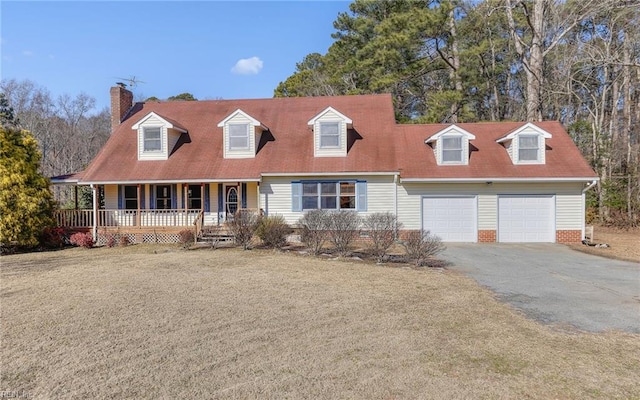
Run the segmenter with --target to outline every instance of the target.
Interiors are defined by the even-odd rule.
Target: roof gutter
[[[542,177],[528,178],[509,178],[487,177],[485,178],[401,178],[401,183],[490,183],[511,183],[540,182],[591,182],[595,179],[592,177],[582,177],[560,178],[555,178],[551,177],[547,178]]]
[[[582,193],[584,193],[596,185],[599,180],[599,178],[598,178],[596,179],[595,179],[586,187],[582,190]]]
[[[126,185],[143,184],[160,184],[183,183],[216,183],[239,182],[260,182],[260,178],[237,178],[233,179],[183,179],[161,180],[140,180],[118,181],[82,181],[77,184],[84,185],[92,185],[97,184],[101,185],[112,184],[122,184]]]
[[[328,176],[364,176],[362,175],[371,176],[399,176],[400,172],[396,171],[384,172],[374,172],[356,171],[351,172],[295,172],[287,173],[262,173],[261,176],[264,177],[282,177],[305,176],[317,177]]]

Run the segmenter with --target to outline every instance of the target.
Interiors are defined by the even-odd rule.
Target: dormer
[[[531,123],[528,123],[496,141],[503,144],[512,160],[513,164],[519,165],[526,164],[545,164],[545,157],[546,139],[550,139],[553,135]]]
[[[438,165],[468,165],[469,159],[469,141],[475,139],[474,135],[456,125],[452,125],[427,138],[424,143],[431,145]]]
[[[182,134],[188,131],[175,122],[154,112],[151,112],[131,127],[137,131],[138,141],[138,160],[167,160],[172,151]]]
[[[259,135],[268,129],[257,120],[241,110],[237,109],[216,126],[223,128],[223,149],[224,158],[254,158],[256,154],[257,143],[259,143]]]
[[[314,135],[314,157],[343,157],[347,155],[347,130],[352,128],[352,120],[331,107],[327,108],[310,120],[308,123],[312,130]]]

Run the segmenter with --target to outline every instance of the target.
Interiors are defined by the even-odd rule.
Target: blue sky
[[[208,1],[180,2],[176,1],[42,2],[2,0],[0,4],[1,20],[0,42],[1,46],[1,78],[5,79],[30,80],[48,89],[54,97],[64,94],[76,95],[82,92],[96,98],[98,110],[109,105],[109,87],[122,78],[134,78],[143,82],[132,88],[137,99],[153,96],[163,98],[189,91],[198,99],[271,98],[275,87],[294,72],[295,64],[312,52],[325,53],[332,43],[333,23],[339,13],[348,11],[349,1],[290,1],[286,2]]]

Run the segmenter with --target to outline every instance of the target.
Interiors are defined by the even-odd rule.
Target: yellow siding
[[[118,209],[118,185],[105,185],[104,192],[105,199],[104,200],[105,205],[105,209]]]

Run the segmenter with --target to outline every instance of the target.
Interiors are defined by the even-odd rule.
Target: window
[[[157,185],[156,188],[156,209],[172,209],[171,198],[171,189],[170,185]]]
[[[459,163],[463,162],[463,145],[461,136],[454,136],[450,137],[444,136],[442,138],[442,163]]]
[[[124,203],[125,209],[130,210],[136,210],[138,207],[138,190],[137,186],[124,186]]]
[[[518,139],[518,161],[538,161],[538,135],[520,135]]]
[[[145,152],[158,152],[162,151],[162,146],[161,135],[162,127],[143,127],[144,142],[144,146],[143,148]]]
[[[320,133],[319,137],[320,141],[320,148],[335,148],[340,147],[340,122],[331,122],[329,123],[320,123]]]
[[[356,209],[356,182],[304,182],[302,185],[302,210],[317,209],[335,210],[338,209]]]
[[[240,150],[249,148],[249,124],[229,124],[228,128],[229,134],[229,150]]]
[[[187,199],[188,197],[188,209],[202,209],[202,187],[199,185],[189,185],[188,188]]]

